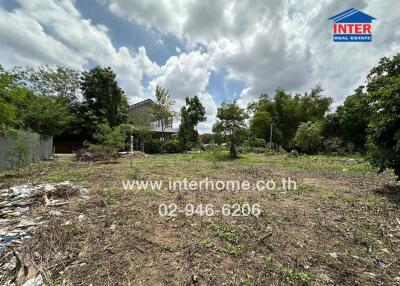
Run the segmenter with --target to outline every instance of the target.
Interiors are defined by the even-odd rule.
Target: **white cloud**
[[[107,2],[111,10],[118,14],[167,34],[172,33],[186,43],[187,47],[196,48],[200,44],[205,47],[208,54],[218,68],[222,67],[228,71],[228,77],[244,81],[246,85],[240,96],[239,102],[243,105],[263,92],[272,93],[278,86],[291,91],[303,91],[318,83],[325,87],[327,95],[333,96],[338,104],[360,84],[362,84],[368,71],[376,64],[380,57],[390,56],[399,51],[400,45],[399,19],[400,2],[396,0],[384,1],[377,0],[363,1],[358,0],[348,1],[311,1],[278,0],[270,1],[258,0],[208,1],[144,1],[108,0]],[[329,17],[352,7],[359,9],[379,19],[374,22],[374,39],[372,43],[332,43]]]
[[[246,84],[239,96],[239,103],[243,106],[262,92],[273,93],[276,88],[281,87],[291,91],[303,91],[320,82],[326,90],[326,94],[333,97],[339,103],[363,82],[368,71],[384,56],[391,56],[400,50],[399,16],[400,2],[396,0],[381,1],[377,0],[322,1],[310,0],[303,1],[285,0],[228,0],[224,1],[166,0],[97,0],[117,15],[140,24],[156,34],[157,40],[154,44],[156,48],[165,48],[168,44],[166,35],[172,34],[181,40],[186,49],[176,49],[176,55],[171,56],[163,65],[158,65],[149,58],[144,47],[138,47],[133,50],[126,47],[115,47],[108,34],[111,27],[92,23],[91,19],[83,19],[73,0],[18,0],[20,7],[10,12],[0,8],[0,61],[4,66],[49,64],[60,65],[81,69],[93,64],[111,66],[116,73],[119,81],[132,102],[151,97],[157,84],[168,88],[177,101],[177,108],[183,106],[185,96],[199,95],[204,102],[209,119],[201,128],[209,131],[215,116],[216,110],[214,99],[207,89],[211,72],[222,69],[227,71],[227,79],[241,80]],[[373,26],[373,43],[332,43],[329,17],[351,7],[359,9],[377,18]],[[149,87],[143,87],[141,83],[145,74],[149,79]]]
[[[199,126],[199,131],[209,131],[214,121],[216,113],[216,105],[211,95],[206,92],[206,88],[208,84],[211,70],[213,69],[212,60],[207,53],[202,53],[199,51],[194,51],[187,53],[182,53],[177,56],[170,57],[164,65],[160,67],[158,76],[151,80],[149,84],[148,94],[150,95],[154,94],[155,87],[159,85],[169,90],[170,94],[176,102],[176,111],[179,111],[181,107],[185,104],[185,98],[198,95],[206,109],[207,122],[203,123]]]
[[[50,64],[66,66],[81,69],[90,62],[104,66],[111,66],[115,72],[122,86],[131,101],[136,101],[144,98],[143,88],[141,82],[143,75],[153,76],[159,74],[159,67],[148,58],[144,47],[139,47],[137,52],[133,52],[125,47],[115,48],[107,34],[108,28],[103,25],[93,25],[90,20],[83,19],[71,0],[58,1],[50,0],[33,1],[29,0],[19,0],[20,8],[13,12],[0,10],[0,32],[2,39],[0,46],[3,52],[0,58],[2,63],[9,67],[15,65],[29,65]],[[14,29],[9,29],[10,25]]]

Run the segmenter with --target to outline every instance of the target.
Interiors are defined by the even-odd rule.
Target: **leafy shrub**
[[[305,123],[301,123],[296,132],[295,138],[293,139],[294,145],[298,148],[303,152],[308,153],[315,153],[321,145],[322,140],[321,131],[321,127],[319,123],[314,123],[310,121]]]
[[[323,149],[325,153],[333,155],[342,155],[345,153],[345,149],[343,147],[343,143],[341,139],[337,137],[332,137],[334,138],[328,138],[323,141]]]
[[[210,143],[208,144],[204,144],[201,146],[201,150],[208,151],[210,151],[218,145],[214,143]]]
[[[116,149],[116,151],[122,150],[125,146],[125,134],[124,127],[125,126],[121,125],[115,128],[111,128],[106,122],[106,124],[102,124],[99,126],[99,130],[94,134],[94,138],[102,145],[112,148]]]
[[[259,154],[264,153],[265,153],[266,150],[265,147],[256,147],[252,148],[251,152]]]
[[[183,151],[183,147],[180,141],[176,139],[175,139],[167,141],[163,145],[163,151],[167,153],[179,153]]]
[[[288,153],[287,157],[290,158],[295,158],[299,157],[299,154],[297,150],[290,150],[292,151]]]
[[[156,139],[148,139],[150,140],[145,140],[144,145],[144,147],[145,153],[154,154],[160,153],[161,151],[161,144],[160,140]]]
[[[250,153],[252,149],[253,148],[247,145],[241,145],[243,146],[239,146],[237,149],[238,153],[241,154]]]
[[[283,148],[282,147],[277,145],[273,145],[273,146],[271,149],[268,145],[265,149],[265,154],[268,155],[283,155],[287,154],[287,151]]]
[[[265,148],[266,146],[266,141],[264,139],[260,138],[253,138],[255,139],[251,139],[246,142],[248,146],[258,148]]]

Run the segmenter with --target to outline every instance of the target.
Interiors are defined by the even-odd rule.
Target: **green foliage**
[[[191,149],[194,145],[198,143],[198,133],[196,129],[197,124],[206,120],[205,113],[205,109],[196,95],[192,98],[186,98],[186,106],[182,107],[181,112],[181,123],[179,127],[178,136],[179,139],[182,143],[186,149]]]
[[[213,135],[212,134],[208,134],[207,133],[199,135],[199,139],[200,143],[205,144],[209,144],[211,143],[213,139]]]
[[[97,133],[95,133],[94,138],[98,142],[102,145],[111,148],[115,149],[117,152],[125,147],[126,130],[124,130],[125,126],[121,125],[115,128],[110,128],[109,124],[101,124]]]
[[[110,127],[114,127],[127,121],[127,113],[128,105],[127,98],[122,90],[118,85],[115,74],[110,67],[104,68],[97,66],[89,71],[82,72],[81,89],[85,100],[89,109],[102,121],[102,119],[106,119]]]
[[[172,125],[175,115],[173,108],[175,101],[171,99],[169,91],[159,86],[157,86],[154,100],[155,104],[150,110],[152,115],[155,120],[159,121],[161,128],[161,130],[163,141],[165,141],[165,137],[164,130],[168,127],[172,127]]]
[[[38,96],[19,82],[16,76],[6,72],[0,67],[0,107],[2,111],[0,114],[0,124],[14,128],[21,128],[30,129],[41,134],[54,136],[61,133],[65,127],[70,121],[70,116],[68,107],[66,101],[59,98],[50,96]]]
[[[398,180],[400,180],[400,88],[400,54],[396,54],[392,59],[386,58],[382,58],[377,66],[373,68],[368,76],[367,88],[369,101],[374,110],[369,126],[368,135],[368,151],[372,164],[377,167],[382,171],[388,168],[393,168]]]
[[[156,139],[149,139],[144,141],[144,151],[147,153],[152,154],[156,154],[161,152],[161,144],[160,140]]]
[[[291,150],[287,155],[288,158],[298,158],[299,156],[299,154],[297,150]]]
[[[32,95],[27,97],[25,108],[20,115],[21,118],[24,123],[24,127],[44,135],[54,136],[62,133],[64,128],[69,124],[71,118],[68,107],[65,102],[56,97],[46,96],[38,96]]]
[[[52,67],[47,65],[45,66],[40,66],[36,69],[31,67],[17,67],[12,70],[12,73],[19,82],[29,87],[35,94],[45,96],[54,96],[67,101],[70,102],[77,100],[79,92],[80,82],[80,72],[72,69],[56,66],[58,67]]]
[[[321,125],[322,131],[322,136],[326,138],[341,138],[342,136],[342,128],[339,116],[337,112],[333,113],[327,114],[322,122],[322,127]]]
[[[343,143],[341,139],[337,137],[333,137],[331,138],[327,138],[323,140],[323,150],[326,154],[335,155],[344,155],[346,152],[345,147],[344,149]]]
[[[14,145],[10,146],[7,152],[9,155],[9,162],[11,166],[11,168],[16,170],[18,174],[20,174],[20,170],[28,164],[31,154],[28,147],[29,142],[26,141],[26,138],[23,138],[19,133],[15,133],[12,137],[14,140]]]
[[[176,139],[174,139],[168,141],[163,144],[163,148],[164,152],[171,153],[180,153],[183,151],[183,147],[180,141]]]
[[[314,123],[309,121],[305,123],[301,123],[296,133],[295,137],[293,141],[295,146],[303,152],[308,153],[315,153],[320,145],[322,141],[321,132],[321,127],[320,123]]]
[[[261,138],[265,141],[269,141],[270,137],[270,132],[272,121],[272,117],[270,113],[266,111],[261,110],[257,110],[253,116],[250,121],[250,131],[253,136],[257,138]]]
[[[332,103],[332,99],[323,95],[323,89],[318,85],[309,92],[302,94],[298,94],[292,95],[286,92],[282,89],[277,89],[273,100],[264,94],[260,96],[259,100],[250,104],[248,109],[254,113],[253,117],[250,121],[250,130],[253,136],[269,141],[271,124],[273,127],[272,141],[276,144],[282,145],[286,148],[288,148],[292,139],[293,139],[300,123],[309,121],[316,122],[322,119]]]
[[[244,109],[240,108],[235,101],[233,102],[224,102],[217,112],[217,121],[213,127],[213,132],[222,138],[224,138],[229,142],[230,154],[231,158],[237,158],[237,153],[236,146],[242,139],[244,133],[246,125],[245,121],[248,117]]]
[[[347,97],[343,105],[337,108],[337,113],[339,118],[340,124],[340,128],[342,131],[342,135],[341,137],[344,143],[349,143],[354,144],[355,149],[362,152],[365,151],[366,147],[367,128],[371,118],[372,112],[372,107],[369,103],[369,100],[367,94],[363,92],[363,86],[361,86],[355,90],[355,94]]]
[[[251,139],[245,142],[245,145],[247,145],[251,147],[255,147],[264,148],[266,147],[266,141],[264,139],[260,138],[255,138]]]

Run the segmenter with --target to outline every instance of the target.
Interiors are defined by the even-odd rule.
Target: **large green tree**
[[[290,144],[295,135],[300,123],[310,121],[314,122],[321,121],[326,113],[329,109],[332,102],[332,99],[323,95],[323,90],[318,84],[308,92],[301,94],[292,94],[288,93],[282,89],[277,89],[275,96],[271,99],[265,94],[261,95],[257,102],[251,103],[248,108],[254,115],[250,122],[252,136],[262,138],[268,141],[271,125],[273,125],[273,142],[282,145],[286,148],[290,147]]]
[[[111,128],[127,121],[127,115],[128,103],[127,98],[124,94],[123,90],[119,87],[116,79],[116,75],[110,67],[103,68],[98,65],[89,71],[82,72],[81,89],[85,100],[89,108],[95,112],[98,118],[105,118]]]
[[[368,98],[370,103],[374,110],[369,127],[368,137],[369,145],[369,153],[372,163],[382,171],[388,168],[393,168],[398,179],[400,180],[400,54],[396,54],[393,58],[382,58],[377,66],[372,69],[367,78],[368,80],[367,86]]]
[[[198,124],[198,123],[202,122],[206,120],[205,113],[205,109],[196,95],[192,98],[186,97],[186,105],[182,107],[180,112],[181,118],[181,123],[179,127],[178,136],[181,142],[186,149],[190,149],[192,146],[198,142],[198,133],[196,129]]]
[[[360,85],[360,87],[356,89],[354,94],[347,97],[342,106],[338,106],[337,113],[339,119],[341,134],[342,141],[347,144],[349,143],[353,144],[357,151],[364,152],[366,148],[367,129],[371,118],[372,112],[372,107],[369,102],[367,94],[363,92],[364,87]]]
[[[61,133],[65,127],[70,121],[70,113],[66,102],[60,98],[49,96],[38,95],[32,90],[23,85],[17,76],[12,73],[6,72],[0,66],[0,125],[12,128],[21,128],[31,130],[46,135],[56,135]]]
[[[230,158],[237,158],[237,151],[236,146],[240,141],[245,131],[246,125],[245,121],[248,117],[244,109],[240,108],[235,101],[233,102],[223,102],[221,106],[217,111],[217,121],[212,128],[215,135],[226,139],[227,142],[229,142],[230,154]]]

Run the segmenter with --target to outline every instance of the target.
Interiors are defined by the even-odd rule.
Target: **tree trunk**
[[[237,158],[237,152],[236,147],[233,141],[231,141],[230,144],[230,157],[233,159]]]

